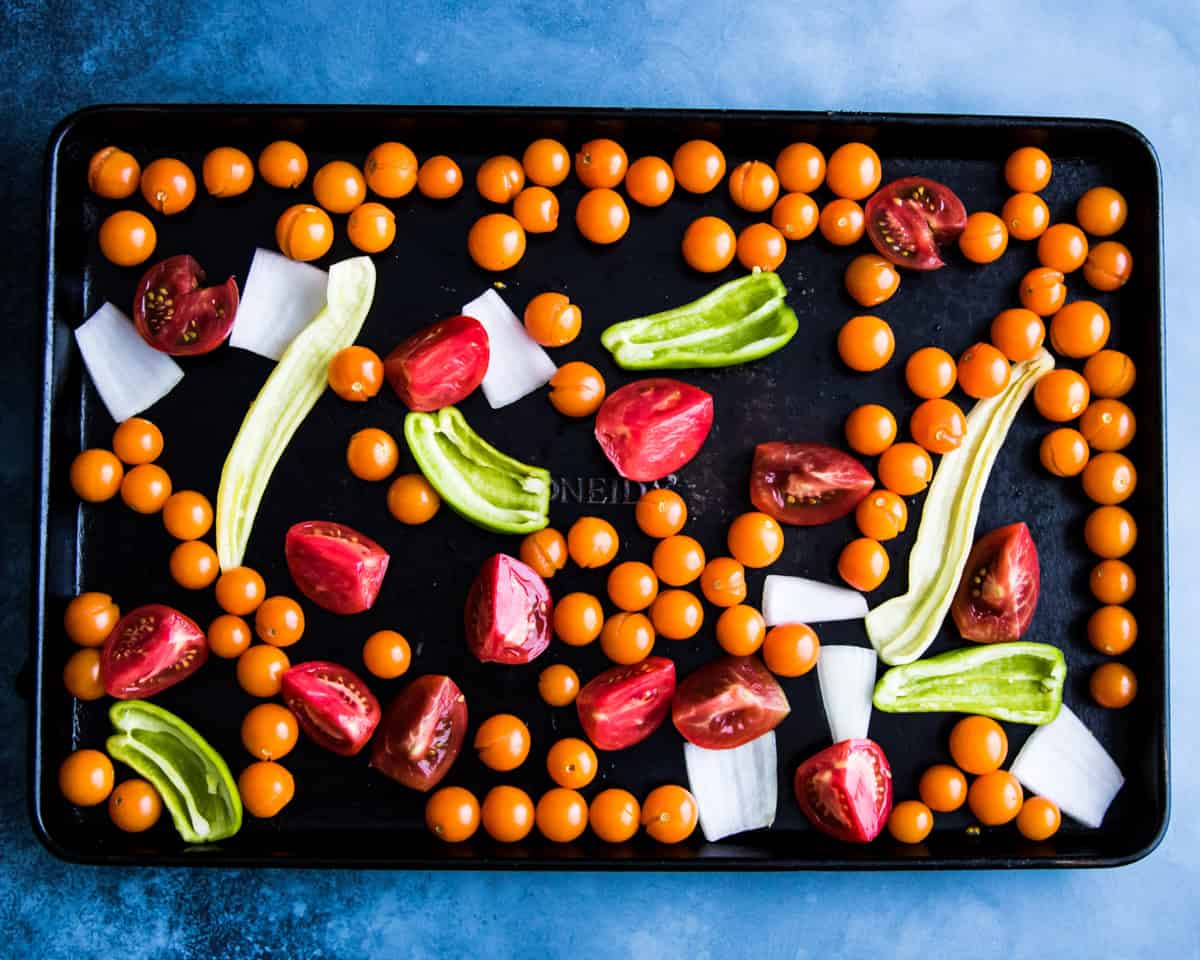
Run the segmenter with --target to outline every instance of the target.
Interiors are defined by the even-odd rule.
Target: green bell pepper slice
[[[109,755],[131,767],[157,789],[173,819],[175,827],[185,842],[198,843],[218,841],[235,835],[242,824],[242,804],[236,784],[226,763],[199,733],[177,716],[145,700],[118,701],[110,708],[109,715],[116,732],[105,744]]]
[[[1052,722],[1060,711],[1067,669],[1063,654],[1057,647],[1039,642],[1020,641],[996,643],[958,650],[890,669],[877,682],[873,697],[874,706],[885,713],[958,712],[984,715],[1000,720],[1041,725]]]
[[[619,366],[628,370],[673,369],[729,366],[759,359],[781,348],[791,340],[798,328],[797,314],[783,301],[787,290],[775,272],[758,271],[726,283],[693,302],[658,313],[617,323],[604,330],[600,339]]]
[[[410,412],[405,417],[404,432],[409,448],[424,476],[456,513],[485,529],[502,533],[526,534],[547,527],[552,478],[547,470],[525,464],[497,450],[471,429],[459,409],[449,406],[432,413]]]

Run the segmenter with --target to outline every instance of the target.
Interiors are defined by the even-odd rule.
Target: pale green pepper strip
[[[376,273],[370,257],[358,257],[334,263],[329,270],[326,307],[301,331],[283,353],[246,415],[229,452],[222,471],[216,506],[215,541],[221,568],[226,571],[241,564],[258,509],[274,469],[290,441],[327,386],[328,365],[337,352],[353,343],[364,323],[374,297]]]

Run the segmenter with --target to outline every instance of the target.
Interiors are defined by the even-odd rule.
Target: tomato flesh
[[[427,792],[443,779],[459,755],[466,735],[468,720],[465,696],[449,676],[427,675],[413,680],[389,705],[372,746],[370,765],[388,777],[412,789]]]
[[[956,625],[963,639],[986,643],[1017,640],[1027,631],[1035,611],[1040,589],[1040,569],[1037,548],[1025,523],[1017,523],[997,529],[980,538],[970,553],[951,610]]]
[[[544,652],[550,641],[550,592],[544,580],[527,564],[506,554],[496,554],[485,562],[469,591],[465,609],[466,636],[469,648],[480,661],[513,664],[528,663]]]
[[[869,471],[856,459],[836,448],[818,443],[795,443],[775,441],[756,446],[751,472],[750,499],[756,508],[781,523],[800,526],[812,526],[828,523],[850,514],[874,487],[874,481]]]
[[[893,781],[889,762],[881,747],[870,739],[851,739],[837,743],[808,759],[795,772],[794,789],[801,812],[821,831],[839,840],[860,843],[871,842],[883,829],[891,812],[893,797]]]
[[[459,315],[426,327],[402,341],[385,359],[384,370],[388,382],[399,397],[411,410],[428,412],[460,402],[478,387],[486,374],[490,359],[490,345],[488,335],[482,324],[473,317]]]
[[[963,203],[949,187],[923,177],[906,177],[888,184],[877,191],[866,204],[864,211],[867,233],[879,253],[893,263],[910,269],[926,271],[938,269],[946,265],[940,254],[940,247],[956,240],[966,226],[967,216]]]
[[[586,684],[578,693],[576,703],[579,718],[587,736],[596,747],[603,750],[619,750],[635,745],[648,737],[663,723],[670,711],[676,684],[675,662],[666,658],[653,656],[632,665],[614,667],[601,673]]]
[[[106,692],[117,699],[135,699],[148,698],[184,680],[202,666],[208,658],[209,648],[204,631],[189,617],[166,605],[150,604],[132,610],[119,620],[105,640],[101,650],[100,678]]]
[[[367,610],[375,603],[391,557],[377,542],[345,525],[328,521],[305,521],[292,526],[286,534],[285,552],[288,569],[297,586],[308,599],[325,609],[337,614],[352,614]]]
[[[781,686],[756,656],[728,656],[711,662],[697,669],[680,683],[673,698],[672,717],[674,725],[684,738],[697,746],[708,749],[730,749],[751,741],[775,728],[790,712],[790,705]]]
[[[339,755],[352,756],[360,752],[369,740],[380,720],[381,712],[379,702],[358,676],[339,664],[327,661],[313,661],[293,666],[283,674],[281,685],[282,698],[304,732],[318,745]]]
[[[237,284],[233,276],[219,286],[201,287],[205,274],[195,258],[180,254],[157,263],[144,274],[137,288],[133,308],[134,324],[139,334],[149,345],[162,352],[177,356],[203,354],[216,349],[229,335],[235,319],[239,300]]]
[[[611,394],[599,409],[595,424],[595,436],[605,454],[621,476],[635,481],[650,482],[664,478],[694,458],[709,434],[714,416],[712,395],[698,388],[671,378],[649,378],[630,383]]]

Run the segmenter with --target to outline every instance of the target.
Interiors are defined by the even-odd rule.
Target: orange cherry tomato
[[[277,647],[291,646],[302,637],[305,627],[305,617],[302,609],[296,601],[286,596],[273,596],[265,599],[255,613],[255,630],[258,637],[263,641]]]
[[[860,240],[865,231],[865,215],[862,207],[854,200],[840,198],[829,202],[821,211],[819,219],[819,228],[823,237],[830,243],[836,246],[849,246]]]
[[[628,613],[622,612],[609,617],[605,623],[600,636],[600,646],[605,655],[616,664],[631,664],[639,662],[647,657],[653,649],[655,634],[652,624],[648,617],[642,613]]]
[[[1088,243],[1083,231],[1071,224],[1059,223],[1048,228],[1039,239],[1037,250],[1039,262],[1045,267],[1065,274],[1075,271],[1084,265],[1088,251]]]
[[[377,395],[384,381],[383,366],[380,357],[373,350],[359,345],[352,345],[337,352],[330,362],[327,376],[330,388],[342,399],[353,402],[363,402]]]
[[[624,178],[628,164],[626,152],[618,143],[610,139],[600,138],[586,142],[576,154],[574,166],[576,175],[582,184],[588,188],[612,188],[618,186]]]
[[[1090,459],[1082,473],[1082,484],[1085,494],[1096,503],[1104,505],[1111,505],[1123,502],[1134,492],[1137,482],[1137,472],[1132,462],[1124,454],[1116,452],[1101,452]]]
[[[246,616],[255,611],[265,598],[265,582],[258,572],[246,566],[240,566],[224,571],[219,577],[216,587],[216,598],[218,603],[225,612],[240,616]]]
[[[933,467],[929,454],[917,444],[908,442],[900,442],[892,445],[881,455],[877,465],[877,470],[881,483],[889,490],[901,496],[911,496],[922,492],[932,479]]]
[[[610,571],[607,581],[607,590],[610,599],[615,606],[627,612],[643,610],[653,602],[658,592],[658,580],[652,568],[648,565],[639,561],[627,561],[619,564]]]
[[[346,161],[336,160],[322,165],[314,175],[312,186],[315,199],[320,206],[331,213],[345,214],[352,211],[366,199],[366,185],[364,176],[357,166]]]
[[[1129,705],[1137,695],[1137,680],[1132,670],[1123,664],[1110,662],[1100,665],[1092,674],[1089,681],[1089,689],[1094,701],[1101,706],[1110,709],[1121,709]]]
[[[1021,835],[1030,841],[1039,842],[1047,840],[1057,832],[1061,824],[1061,814],[1058,807],[1051,801],[1043,797],[1034,797],[1023,803],[1017,818],[1017,828]]]
[[[1132,440],[1136,432],[1136,420],[1131,409],[1121,401],[1110,399],[1097,399],[1092,401],[1081,416],[1079,424],[1079,431],[1092,449],[1104,452],[1118,451],[1124,449]]]
[[[1132,360],[1128,355],[1116,350],[1106,349],[1089,358],[1084,367],[1084,374],[1093,395],[1097,397],[1110,399],[1122,397],[1131,390],[1136,381],[1136,369]]]
[[[429,158],[422,163],[418,171],[417,186],[422,195],[431,199],[448,199],[456,195],[462,188],[463,178],[461,169],[453,159],[444,155],[438,155]]]
[[[683,787],[675,785],[665,785],[653,789],[644,801],[641,818],[642,825],[651,838],[661,843],[671,844],[681,842],[691,836],[698,822],[698,806],[692,794]]]
[[[847,418],[844,428],[848,445],[856,452],[869,456],[878,455],[888,448],[895,440],[897,432],[897,424],[894,416],[887,408],[877,404],[865,404],[855,409]]]
[[[1132,255],[1126,246],[1116,241],[1104,241],[1090,248],[1083,269],[1084,280],[1096,290],[1110,292],[1119,289],[1128,281],[1132,272]]]
[[[60,790],[67,802],[80,807],[97,806],[107,799],[113,788],[114,773],[111,761],[103,752],[91,749],[82,749],[70,754],[59,767],[58,780]]]
[[[400,142],[388,141],[378,145],[369,152],[364,163],[364,176],[367,187],[377,195],[389,199],[395,199],[408,195],[416,186],[418,166],[416,156],[410,148]]]
[[[1011,308],[1003,311],[993,319],[990,331],[991,341],[1012,363],[1032,359],[1041,347],[1045,338],[1045,326],[1037,313],[1025,308]]]
[[[1039,458],[1046,470],[1055,476],[1064,477],[1078,476],[1086,466],[1091,453],[1083,435],[1074,429],[1064,427],[1053,430],[1044,436],[1039,449]]]
[[[588,825],[588,806],[584,798],[575,790],[558,787],[547,791],[538,801],[535,811],[535,818],[537,826],[542,835],[553,842],[564,843],[572,842],[582,834]]]
[[[702,216],[693,221],[684,232],[682,243],[683,256],[688,265],[701,273],[713,273],[722,270],[732,262],[736,251],[736,237],[731,227],[722,219],[712,216]]]
[[[121,496],[124,503],[136,512],[143,514],[151,514],[160,511],[172,493],[172,486],[170,478],[166,471],[156,464],[148,463],[134,467],[126,473],[121,483]]]
[[[725,652],[733,656],[746,656],[756,653],[764,643],[766,632],[765,622],[761,612],[743,603],[725,609],[717,619],[716,632],[718,643]]]
[[[908,516],[907,506],[902,498],[889,490],[875,489],[856,506],[855,517],[858,528],[863,536],[879,541],[887,541],[893,539],[906,529]]]
[[[207,636],[210,651],[215,656],[227,659],[237,658],[250,647],[253,634],[248,623],[240,617],[230,614],[222,614],[215,618],[209,626]]]
[[[427,522],[435,516],[441,506],[441,499],[435,490],[421,474],[404,474],[395,478],[389,486],[387,497],[388,510],[394,518],[408,525],[419,525]]]
[[[1090,399],[1090,391],[1086,380],[1079,374],[1074,371],[1060,368],[1051,371],[1039,380],[1034,389],[1034,399],[1036,407],[1043,417],[1054,422],[1068,422],[1080,416],[1086,408]]]
[[[1011,374],[1010,366],[1004,353],[996,347],[985,343],[976,343],[967,349],[961,356],[958,362],[956,371],[958,384],[967,395],[975,399],[989,398],[1000,394],[1008,385]]]
[[[1065,303],[1067,292],[1063,272],[1047,267],[1040,267],[1029,271],[1023,277],[1019,286],[1019,298],[1023,307],[1041,317],[1048,316],[1058,311]]]
[[[270,185],[278,188],[289,189],[298,187],[306,178],[308,170],[308,160],[305,152],[300,146],[291,141],[281,140],[273,142],[263,149],[258,158],[258,170],[263,179]]]
[[[1092,553],[1104,559],[1119,559],[1131,551],[1137,542],[1137,527],[1132,515],[1121,506],[1101,506],[1091,513],[1085,523],[1085,542]]]
[[[757,223],[744,228],[737,237],[736,252],[739,262],[748,270],[758,269],[768,271],[776,271],[786,257],[787,245],[783,234],[769,223]]]
[[[448,843],[458,843],[467,841],[478,829],[481,817],[480,806],[474,794],[462,787],[452,786],[438,789],[427,800],[425,810],[425,820],[428,830],[441,840]]]
[[[655,548],[653,555],[653,567],[656,574],[662,582],[672,586],[683,586],[692,582],[700,576],[706,563],[705,553],[701,545],[694,538],[684,535],[674,535],[661,540]]]
[[[490,789],[485,796],[481,810],[482,825],[489,836],[498,842],[513,843],[523,840],[532,831],[535,820],[535,810],[533,802],[527,793],[519,788],[507,785],[500,785]]]
[[[215,197],[230,197],[244,194],[254,182],[254,164],[250,157],[239,149],[231,147],[220,147],[211,151],[205,156],[202,166],[202,177],[205,187],[209,194]]]
[[[894,352],[895,342],[891,327],[881,318],[868,315],[854,316],[843,325],[839,332],[837,343],[838,351],[844,363],[852,369],[861,372],[871,372],[882,368],[891,358]]]
[[[769,164],[759,161],[746,161],[731,170],[728,183],[731,199],[742,209],[752,212],[760,212],[769,208],[777,199],[779,192],[779,181],[774,171]]]
[[[827,162],[825,181],[827,186],[836,196],[856,200],[862,200],[874,193],[880,182],[882,174],[880,159],[875,150],[863,143],[851,142],[841,146],[830,155]]]
[[[266,819],[276,816],[294,798],[295,786],[293,775],[284,767],[273,761],[256,761],[244,769],[238,779],[239,793],[245,810],[255,817]]]
[[[744,566],[735,559],[728,557],[718,557],[709,561],[702,572],[700,580],[701,591],[706,599],[715,606],[728,607],[743,602],[747,593]]]
[[[595,367],[582,361],[572,361],[561,366],[549,382],[551,389],[549,396],[551,404],[563,415],[573,417],[588,417],[598,410],[606,395],[606,385],[602,375]]]
[[[727,536],[727,545],[732,556],[745,567],[760,568],[768,566],[776,561],[782,553],[784,544],[783,531],[775,519],[764,513],[753,511],[739,515],[731,524]]]
[[[826,162],[823,153],[814,145],[804,142],[797,142],[785,147],[778,155],[775,166],[780,182],[785,190],[794,192],[811,193],[820,187],[825,180]]]
[[[990,212],[976,212],[969,216],[964,229],[958,239],[960,249],[966,258],[978,264],[990,263],[998,259],[1007,250],[1008,238],[1008,230],[1003,219]]]
[[[77,645],[87,647],[101,647],[120,618],[120,609],[108,594],[96,592],[85,592],[72,599],[67,605],[64,614],[64,629],[69,639]]]
[[[806,193],[792,192],[781,196],[772,209],[771,223],[790,241],[797,241],[809,237],[817,228],[820,215],[816,202]]]
[[[491,716],[479,727],[473,743],[481,762],[490,769],[502,772],[514,770],[524,762],[530,750],[531,740],[528,728],[517,716],[502,713]]]
[[[556,292],[544,292],[531,299],[524,312],[524,324],[527,331],[538,344],[548,347],[557,347],[565,345],[575,340],[581,330],[582,314],[578,305],[572,304],[566,295]]]
[[[843,580],[856,589],[866,592],[874,590],[885,580],[890,569],[890,561],[885,548],[878,541],[863,537],[852,541],[842,550],[838,562],[838,571]]]
[[[846,290],[855,301],[864,307],[874,307],[890,299],[899,288],[900,276],[894,265],[889,261],[875,254],[862,254],[851,261],[846,270],[844,279]]]
[[[138,189],[141,170],[140,165],[130,153],[114,146],[107,146],[94,153],[88,164],[87,179],[89,189],[98,196],[110,199],[123,199],[130,196]]]
[[[561,739],[553,744],[547,754],[546,763],[548,773],[553,781],[560,787],[575,789],[586,787],[595,778],[598,768],[597,758],[592,746],[582,739],[570,737]]]
[[[908,800],[899,803],[894,806],[887,822],[888,831],[896,841],[906,844],[920,844],[931,834],[933,826],[933,818],[931,810],[922,801]]]
[[[362,203],[351,212],[347,224],[348,237],[355,248],[366,253],[378,253],[388,248],[395,239],[396,231],[395,217],[391,210],[382,204],[372,201]]]
[[[373,482],[380,481],[390,476],[398,464],[399,454],[396,442],[390,434],[378,428],[366,428],[353,434],[347,446],[346,455],[346,462],[353,475],[360,479]]]
[[[910,419],[910,431],[915,441],[931,453],[944,454],[956,449],[960,446],[966,434],[966,423],[964,415],[958,405],[944,398],[937,398],[924,401],[916,409]]]
[[[654,208],[664,205],[670,198],[674,191],[675,177],[670,165],[660,157],[648,156],[639,159],[630,166],[625,178],[625,188],[631,199],[643,206]]]
[[[1111,327],[1108,313],[1096,302],[1085,300],[1077,300],[1067,304],[1054,315],[1050,323],[1049,334],[1051,345],[1056,352],[1066,357],[1077,358],[1089,357],[1103,348],[1108,339]]]
[[[275,233],[277,244],[281,252],[289,258],[304,262],[315,260],[326,254],[332,245],[334,237],[333,224],[328,214],[322,208],[308,204],[296,204],[286,209],[277,221]]]
[[[689,141],[680,146],[673,157],[672,166],[675,178],[680,187],[693,194],[705,194],[711,192],[720,182],[726,172],[726,162],[723,152],[714,144],[709,141],[697,139]]]
[[[173,493],[164,503],[162,513],[165,528],[170,535],[180,540],[194,540],[204,536],[212,526],[213,518],[213,509],[208,499],[198,492],[186,490]]]
[[[104,220],[99,230],[98,237],[101,253],[111,262],[119,266],[134,266],[142,263],[150,257],[156,247],[157,235],[153,223],[138,211],[122,210],[113,213]]]
[[[371,634],[364,645],[363,652],[364,665],[371,674],[382,679],[394,679],[406,673],[411,663],[411,648],[405,637],[396,631],[384,629]]]
[[[112,823],[125,833],[138,833],[146,831],[156,824],[161,815],[162,803],[159,793],[150,783],[141,779],[135,778],[124,781],[114,789],[108,800],[108,812]]]
[[[261,644],[248,647],[238,658],[236,673],[238,683],[246,693],[256,697],[265,698],[276,696],[280,692],[282,676],[290,667],[290,660],[282,650],[266,644]]]
[[[553,232],[557,228],[559,213],[559,202],[554,193],[547,188],[539,186],[530,186],[522,190],[514,200],[513,211],[515,217],[527,233],[538,234]]]
[[[110,451],[99,449],[89,449],[83,451],[73,459],[70,470],[70,483],[77,496],[88,502],[102,502],[111,499],[121,489],[125,470],[118,458]]]
[[[250,709],[243,720],[241,728],[242,743],[249,753],[258,760],[277,760],[287,755],[296,745],[299,733],[298,723],[293,713],[284,706],[273,703],[264,703]]]
[[[934,812],[952,812],[958,809],[966,802],[968,789],[966,778],[958,768],[947,764],[940,764],[929,767],[922,775],[918,785],[918,792],[921,799]]]
[[[220,572],[219,563],[215,550],[206,543],[198,540],[190,540],[179,543],[172,551],[169,561],[169,568],[173,579],[185,589],[198,590],[207,588],[216,580]]]
[[[1121,193],[1111,187],[1101,186],[1087,190],[1079,199],[1076,206],[1076,218],[1080,227],[1092,236],[1107,237],[1119,231],[1126,222],[1128,210],[1126,200]]]
[[[1049,227],[1049,210],[1044,200],[1034,192],[1020,192],[1012,195],[1004,204],[1001,215],[1010,236],[1018,240],[1026,241],[1036,239]]]
[[[1119,560],[1104,560],[1095,566],[1090,574],[1089,585],[1094,596],[1102,603],[1111,605],[1127,603],[1136,591],[1136,575],[1129,565]]]
[[[1023,794],[1020,784],[1012,774],[1006,771],[995,770],[978,777],[971,785],[968,792],[968,806],[974,816],[985,826],[998,826],[1010,822],[1018,816],[1023,802]]]
[[[601,567],[612,561],[619,547],[619,540],[616,530],[607,521],[594,517],[582,517],[573,524],[568,532],[567,539],[568,551],[573,561],[579,566],[585,568]]]
[[[142,173],[140,183],[142,195],[151,208],[164,215],[173,215],[186,209],[195,198],[196,188],[195,178],[189,167],[180,160],[172,158],[160,158],[147,165]]]
[[[68,692],[74,697],[82,701],[94,701],[104,696],[106,692],[100,677],[100,654],[96,648],[85,648],[77,651],[68,658],[63,671],[63,683]]]
[[[568,550],[566,540],[560,532],[548,527],[527,535],[522,541],[519,550],[519,558],[545,579],[550,579],[560,570],[565,567],[568,557]]]
[[[968,716],[958,721],[952,729],[949,740],[949,749],[956,766],[965,772],[977,775],[986,774],[998,770],[1003,764],[1008,754],[1008,740],[1004,729],[993,719],[981,716]]]
[[[768,669],[779,676],[796,677],[806,674],[816,665],[819,654],[820,644],[817,634],[808,625],[795,623],[776,626],[767,632],[762,647],[762,654]]]
[[[114,432],[112,443],[113,451],[126,465],[137,465],[152,462],[161,455],[164,445],[162,433],[155,424],[145,418],[133,417],[122,422]]]
[[[554,633],[565,643],[572,646],[584,646],[593,642],[601,632],[604,620],[601,604],[595,596],[582,592],[573,592],[564,596],[554,605],[552,617]]]
[[[1005,165],[1005,180],[1014,191],[1035,193],[1047,187],[1051,177],[1052,165],[1049,156],[1042,150],[1036,147],[1023,147],[1013,152],[1008,158]]]
[[[532,183],[547,187],[553,187],[562,183],[570,173],[571,165],[570,155],[565,147],[559,141],[548,138],[534,140],[526,149],[522,158],[522,165],[528,178]]]
[[[932,399],[946,396],[954,387],[957,376],[957,369],[954,361],[950,354],[938,347],[926,347],[918,350],[911,355],[906,363],[905,376],[909,388],[915,395],[924,399]]]
[[[539,676],[538,690],[541,697],[549,705],[559,707],[568,705],[574,702],[580,687],[579,675],[570,667],[564,664],[555,664],[546,668]]]
[[[671,490],[655,488],[648,491],[641,496],[636,506],[635,516],[638,527],[649,536],[661,539],[675,535],[681,530],[687,520],[687,509],[685,501],[679,494]]]
[[[508,155],[501,155],[486,159],[477,172],[476,179],[476,187],[483,198],[497,204],[506,204],[513,200],[523,189],[525,181],[525,174],[523,168],[516,158]]]
[[[609,788],[596,795],[591,802],[589,809],[589,825],[598,838],[608,843],[624,843],[633,837],[638,830],[641,812],[640,806],[634,795],[623,789]]]
[[[600,244],[611,244],[621,239],[628,230],[630,221],[628,209],[622,197],[612,189],[604,188],[598,188],[587,191],[581,198],[576,208],[576,223],[579,230],[584,237],[592,242]]]
[[[671,640],[679,640],[688,639],[696,634],[703,624],[704,615],[701,603],[692,593],[679,589],[669,589],[659,593],[650,609],[650,616],[653,626],[657,633]]]
[[[1117,656],[1127,652],[1136,641],[1138,634],[1137,618],[1125,608],[1117,605],[1107,605],[1096,610],[1089,619],[1087,627],[1088,640],[1091,646],[1099,652],[1111,656]]]

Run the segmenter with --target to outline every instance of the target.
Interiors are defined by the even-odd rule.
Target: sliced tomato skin
[[[899,266],[921,271],[937,270],[945,265],[940,253],[940,247],[957,239],[965,227],[967,216],[963,203],[949,187],[924,177],[915,176],[896,180],[880,188],[868,201],[863,211],[868,235],[881,255]]]
[[[852,739],[839,742],[806,760],[795,772],[794,789],[801,812],[821,831],[839,840],[866,844],[876,838],[886,825],[893,804],[893,780],[889,762],[881,747],[870,739]]]
[[[343,756],[354,756],[366,745],[380,721],[381,709],[378,701],[360,677],[342,665],[328,661],[311,661],[292,666],[282,677],[281,694],[284,703],[295,716],[299,725],[310,738],[322,748]]]
[[[672,701],[672,717],[675,727],[685,739],[697,746],[708,749],[732,749],[775,729],[790,712],[790,705],[779,683],[756,656],[727,656],[701,666],[679,683]]]
[[[650,736],[664,721],[670,712],[676,685],[675,662],[663,657],[651,656],[636,664],[611,668],[596,676],[581,689],[575,701],[581,724],[590,741],[599,749],[614,751],[633,746]]]
[[[205,633],[193,620],[174,608],[160,604],[150,604],[132,610],[119,620],[104,642],[100,656],[100,677],[106,693],[118,699],[137,699],[148,698],[180,682],[198,670],[207,661],[209,649]]]
[[[597,413],[594,432],[599,445],[622,477],[640,482],[651,482],[667,476],[693,459],[702,447],[712,427],[714,412],[712,396],[699,388],[671,378],[648,378],[625,385],[608,396]]]
[[[385,376],[394,391],[410,410],[427,412],[460,402],[478,387],[487,371],[490,360],[490,344],[487,332],[477,319],[463,314],[433,324],[411,335],[394,348],[384,361]]]
[[[1040,567],[1037,548],[1026,524],[1022,522],[996,529],[979,539],[969,555],[951,610],[956,627],[963,638],[977,642],[988,643],[1017,640],[1027,632],[1035,612],[1040,590]]]
[[[288,569],[296,585],[308,599],[325,609],[337,614],[352,614],[368,610],[376,600],[390,561],[388,552],[372,539],[345,525],[330,521],[306,521],[294,525],[288,530],[285,540],[285,553]]]
[[[461,752],[468,725],[468,716],[465,696],[450,677],[442,675],[425,675],[412,681],[389,704],[372,745],[370,765],[388,777],[409,788],[424,792],[431,790],[444,778]]]
[[[216,349],[228,336],[235,321],[239,298],[236,281],[231,276],[222,286],[200,287],[206,275],[196,260],[187,254],[161,260],[144,274],[136,290],[133,307],[134,325],[144,341],[157,350],[175,356],[203,354]]]
[[[509,664],[527,664],[543,653],[549,645],[551,596],[545,581],[528,565],[506,554],[496,554],[485,562],[469,591],[464,614],[468,646],[479,661]]]
[[[750,499],[756,508],[781,523],[799,526],[813,526],[832,522],[853,512],[874,486],[874,479],[868,470],[855,458],[834,447],[818,443],[797,443],[774,441],[760,444],[756,447],[751,470]]]

